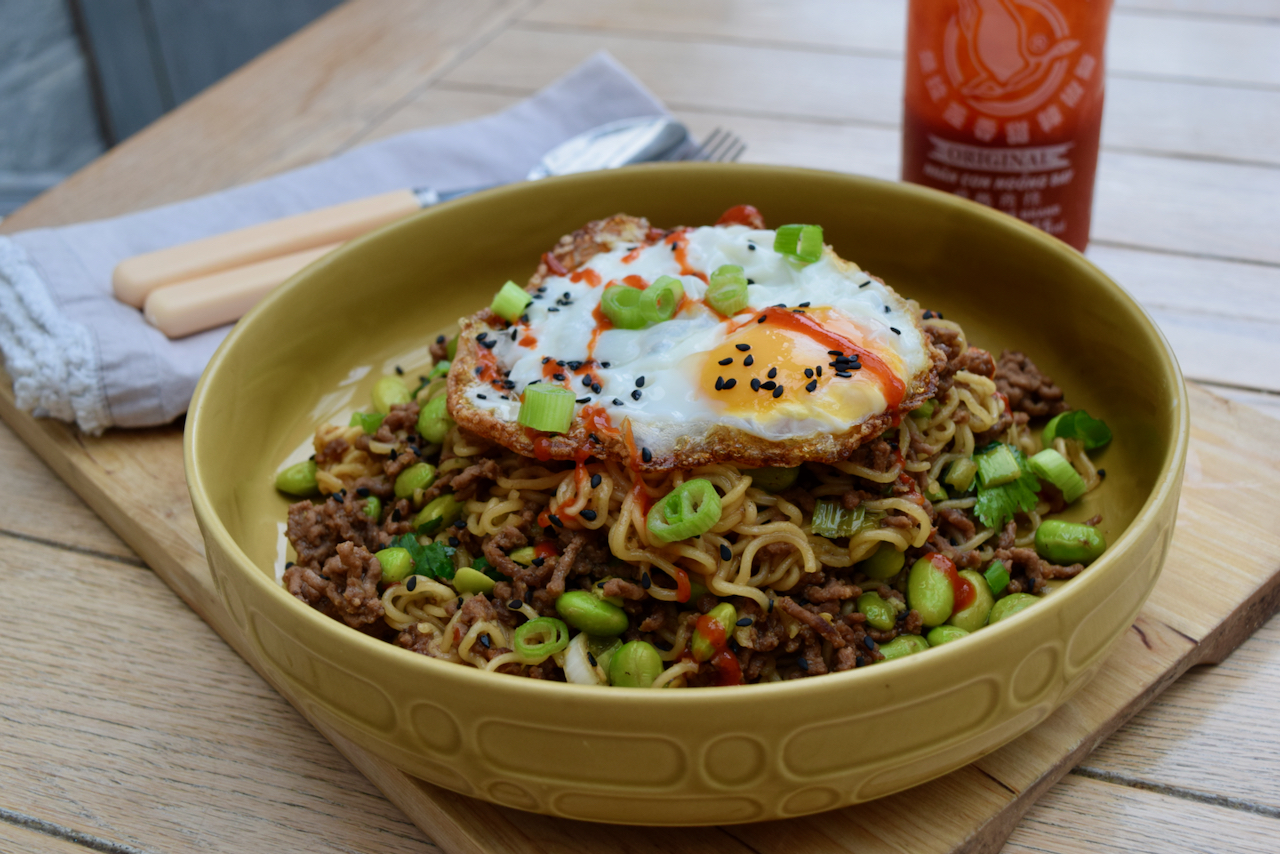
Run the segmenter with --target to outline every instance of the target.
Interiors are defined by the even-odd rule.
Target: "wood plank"
[[[265,176],[333,154],[358,140],[370,125],[452,66],[474,40],[482,40],[521,7],[522,0],[477,0],[465,4],[442,0],[352,0],[326,17],[323,26],[310,26],[172,112],[4,221],[0,229],[10,231],[108,216],[187,198]]]
[[[1280,690],[1280,619],[1273,618],[1218,666],[1194,668],[1130,721],[1081,765],[1081,771],[1129,786],[1171,788],[1195,796],[1239,802],[1240,807],[1280,817],[1280,780],[1274,773],[1276,756],[1280,754],[1280,735],[1273,722]]]
[[[1121,786],[1071,775],[1030,809],[1005,846],[1002,854],[1075,854],[1082,851],[1136,852],[1233,852],[1265,854],[1275,851],[1276,839],[1280,837],[1280,819]],[[1149,816],[1148,821],[1134,822],[1133,815]]]
[[[1270,417],[1280,419],[1280,393],[1238,389],[1220,386],[1210,387],[1215,394],[1222,397],[1247,406]]]
[[[27,852],[31,854],[88,854],[90,850],[113,851],[105,846],[106,840],[99,840],[93,837],[86,838],[86,842],[97,843],[97,848],[88,847],[74,840],[76,834],[58,835],[60,829],[50,825],[41,825],[38,820],[32,820],[35,827],[44,827],[40,830],[12,822],[22,820],[19,816],[7,816],[0,813],[0,851]]]
[[[5,424],[0,423],[0,467],[5,473],[5,488],[0,490],[0,533],[45,542],[49,544],[114,558],[142,567],[140,559]]]
[[[0,628],[6,653],[4,714],[0,716],[0,807],[91,836],[146,850],[421,852],[435,847],[332,748],[195,614],[183,607],[155,575],[38,544],[3,537],[0,541]],[[30,606],[64,590],[55,608]],[[67,643],[70,625],[85,642]]]

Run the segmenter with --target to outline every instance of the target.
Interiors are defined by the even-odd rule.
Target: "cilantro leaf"
[[[1007,445],[1017,461],[1020,472],[1018,479],[996,486],[987,486],[979,482],[976,504],[974,510],[980,521],[989,528],[1001,528],[1019,512],[1029,512],[1034,509],[1038,501],[1037,492],[1040,487],[1039,479],[1029,470],[1025,455],[1016,448]]]
[[[481,556],[472,561],[471,566],[493,580],[498,581],[509,580],[500,571],[493,567],[485,557]]]
[[[389,547],[398,547],[406,549],[409,553],[413,562],[413,574],[426,576],[432,578],[451,580],[455,572],[452,559],[456,549],[437,542],[422,546],[414,534],[402,534],[391,541]]]

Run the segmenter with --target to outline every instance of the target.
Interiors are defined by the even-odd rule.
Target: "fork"
[[[696,161],[717,162],[736,162],[746,150],[746,143],[734,133],[717,126],[710,133],[700,144],[698,152],[689,159]]]

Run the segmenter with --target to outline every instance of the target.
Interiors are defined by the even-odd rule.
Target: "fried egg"
[[[532,382],[558,383],[575,391],[575,427],[551,447],[550,456],[563,457],[584,438],[591,455],[623,457],[643,468],[679,467],[716,461],[794,465],[804,459],[836,459],[932,392],[938,356],[920,327],[918,307],[825,246],[820,260],[807,264],[774,250],[775,232],[739,224],[674,229],[643,242],[616,241],[563,275],[550,271],[532,286],[533,300],[517,323],[509,326],[485,311],[464,325],[464,335],[477,342],[474,360],[451,386],[451,406],[461,423],[523,452],[536,444],[524,429],[495,429],[497,425],[516,425],[522,393]],[[663,275],[680,279],[685,295],[672,318],[643,329],[613,328],[600,305],[606,287],[616,284],[644,289]],[[730,317],[718,313],[706,300],[708,278],[721,265],[741,265],[748,281],[746,308]]]

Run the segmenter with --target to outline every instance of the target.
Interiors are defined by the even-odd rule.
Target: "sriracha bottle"
[[[1088,238],[1104,93],[1104,47],[1111,0],[909,0],[903,136],[903,179],[968,198],[1019,218],[1083,251]]]

